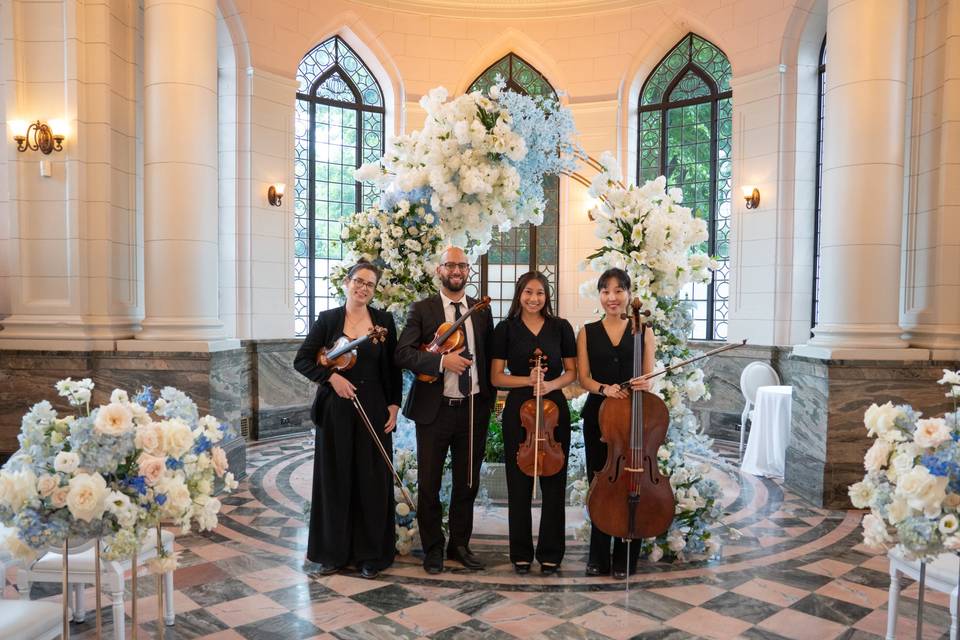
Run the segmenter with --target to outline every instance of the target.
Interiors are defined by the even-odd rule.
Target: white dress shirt
[[[476,344],[473,327],[472,316],[469,316],[461,328],[466,331],[468,349],[474,358],[471,367],[472,394],[478,394],[479,388],[476,360]],[[463,396],[459,388],[459,375],[451,371],[444,371],[441,364],[441,369],[443,373],[444,397],[459,398]],[[443,304],[445,320],[451,323],[455,322],[456,312],[454,305],[456,303],[441,292],[440,296]],[[459,301],[461,313],[465,314],[468,308],[467,298],[465,294]]]

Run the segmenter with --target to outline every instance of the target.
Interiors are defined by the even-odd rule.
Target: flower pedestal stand
[[[917,626],[916,637],[922,639],[923,627],[923,616],[925,601],[925,589],[929,586],[940,592],[950,594],[950,609],[951,615],[950,640],[957,640],[957,619],[959,590],[957,586],[960,581],[960,556],[953,553],[945,553],[928,562],[922,562],[907,559],[895,549],[891,549],[888,554],[890,565],[889,569],[891,578],[889,592],[888,609],[887,640],[895,640],[897,636],[896,630],[900,589],[899,579],[902,573],[918,582]]]

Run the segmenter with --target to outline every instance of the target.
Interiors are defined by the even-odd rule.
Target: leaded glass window
[[[335,36],[325,41],[307,54],[298,66],[298,84],[295,116],[294,207],[295,259],[294,278],[295,334],[305,336],[318,312],[338,304],[327,279],[332,266],[344,257],[340,236],[342,221],[357,210],[378,203],[379,191],[374,184],[356,182],[351,175],[364,162],[377,160],[383,155],[385,116],[383,95],[379,84],[360,58],[343,40]]]
[[[725,340],[727,336],[729,304],[729,244],[732,168],[731,142],[732,118],[731,65],[723,52],[711,43],[692,33],[686,36],[663,58],[644,83],[639,99],[638,182],[642,183],[664,174],[668,187],[680,187],[683,191],[685,204],[708,223],[709,238],[703,249],[716,256],[720,265],[709,284],[687,286],[682,295],[695,304],[693,338]]]
[[[489,252],[481,258],[479,283],[475,282],[468,288],[471,295],[488,295],[492,298],[491,311],[496,321],[503,318],[508,311],[514,292],[515,284],[520,275],[531,270],[538,270],[545,274],[551,286],[551,297],[556,311],[559,265],[559,180],[557,176],[547,176],[544,181],[544,191],[547,203],[542,224],[538,226],[530,224],[503,233],[495,232]],[[507,89],[522,94],[545,97],[557,100],[557,93],[543,75],[517,55],[510,53],[483,72],[469,87],[468,92],[478,90],[485,91],[496,82],[498,76],[505,81]]]
[[[815,327],[819,322],[820,270],[820,256],[821,250],[820,235],[822,212],[822,184],[824,129],[824,110],[826,55],[826,37],[825,35],[820,50],[818,72],[818,100],[817,104],[818,130],[816,150],[815,197],[814,223],[813,274],[811,328]]]

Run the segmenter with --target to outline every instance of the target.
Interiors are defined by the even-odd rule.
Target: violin
[[[375,343],[382,343],[386,338],[387,332],[386,328],[374,325],[365,335],[350,341],[345,335],[338,338],[331,347],[321,349],[318,353],[316,361],[318,365],[338,371],[344,371],[353,367],[357,360],[357,347],[369,340]]]
[[[655,394],[645,391],[632,391],[629,398],[605,398],[599,410],[600,439],[607,444],[607,457],[604,467],[593,477],[588,497],[588,511],[592,522],[601,532],[623,539],[636,539],[656,537],[667,532],[674,518],[675,500],[669,479],[659,472],[657,453],[665,438],[669,424],[669,411],[663,400]],[[644,327],[640,317],[640,300],[636,299],[632,302],[633,377],[642,377],[642,338]]]
[[[525,431],[525,439],[517,451],[517,463],[520,470],[535,479],[539,476],[549,477],[561,471],[565,463],[565,457],[561,444],[555,439],[555,431],[559,421],[559,410],[555,402],[540,395],[525,401],[521,404],[520,411],[521,424]],[[538,388],[542,381],[542,366],[546,358],[541,349],[536,348],[530,365],[538,370]],[[536,480],[534,480],[533,497],[536,498]]]
[[[444,322],[437,329],[432,340],[420,346],[420,351],[439,354],[447,354],[467,345],[466,333],[460,329],[472,313],[489,307],[492,299],[488,296],[484,296],[479,302],[465,311],[460,318],[452,322]],[[430,383],[438,380],[439,376],[427,374],[417,374],[417,380]]]

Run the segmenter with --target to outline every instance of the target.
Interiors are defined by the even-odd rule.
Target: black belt
[[[466,403],[469,398],[463,397],[452,397],[442,396],[442,404],[451,407],[458,407]]]

